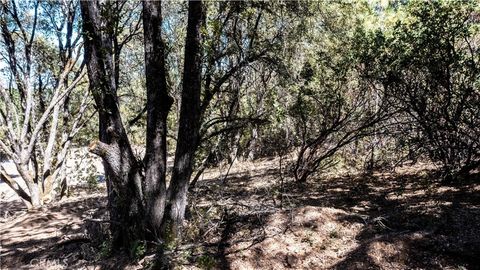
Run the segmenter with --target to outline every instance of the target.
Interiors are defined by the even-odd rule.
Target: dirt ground
[[[250,163],[237,163],[225,178],[228,166],[207,171],[191,194],[187,225],[183,242],[166,246],[164,257],[177,269],[480,269],[480,183],[476,178],[457,186],[447,186],[439,184],[431,167],[422,164],[402,167],[390,172],[378,172],[371,175],[356,174],[337,171],[310,179],[308,183],[300,185],[280,169],[278,158]],[[125,255],[108,254],[108,240],[99,236],[104,228],[106,200],[102,190],[95,192],[78,192],[73,196],[37,211],[27,212],[19,201],[0,201],[1,269],[153,269],[155,254],[138,254],[135,262],[127,260]]]

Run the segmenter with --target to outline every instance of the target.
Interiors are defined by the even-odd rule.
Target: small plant
[[[313,246],[314,242],[315,242],[314,240],[315,236],[314,238],[313,233],[312,231],[306,231],[306,232],[302,239],[301,240],[302,243],[307,243],[311,246]]]
[[[87,188],[92,191],[94,191],[98,189],[98,180],[96,174],[96,168],[93,163],[94,162],[88,162],[88,164],[85,169],[86,176],[84,178],[87,184]]]
[[[198,267],[200,267],[202,269],[207,269],[205,270],[214,269],[216,263],[214,258],[211,256],[207,255],[203,255],[199,257],[198,257],[197,261]]]
[[[135,241],[130,251],[130,253],[131,257],[137,260],[143,257],[145,257],[144,256],[146,252],[146,245],[144,241]]]
[[[99,254],[99,258],[106,258],[110,256],[111,254],[112,248],[112,244],[110,239],[107,239],[101,244]]]
[[[95,191],[98,187],[98,185],[96,176],[93,175],[89,175],[86,179],[87,184],[87,188],[92,191]]]

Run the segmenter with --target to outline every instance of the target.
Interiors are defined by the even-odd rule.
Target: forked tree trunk
[[[23,163],[16,163],[16,167],[19,174],[25,182],[26,185],[29,193],[29,204],[27,204],[27,206],[31,206],[33,209],[41,207],[43,203],[42,198],[41,189],[39,185],[38,181],[36,181],[34,176],[31,173],[29,169],[27,164]]]
[[[136,240],[145,239],[146,233],[157,237],[161,235],[165,219],[166,202],[170,198],[171,208],[169,223],[176,237],[178,236],[184,220],[188,182],[192,173],[193,158],[199,143],[201,76],[201,48],[200,27],[203,15],[202,5],[201,1],[190,1],[189,5],[183,83],[182,99],[178,139],[171,184],[167,193],[165,184],[166,162],[166,144],[167,116],[173,100],[168,95],[164,62],[164,45],[161,38],[162,22],[160,1],[143,1],[143,14],[145,46],[145,59],[147,90],[147,121],[146,152],[144,160],[145,168],[145,177],[141,176],[143,168],[135,158],[123,125],[118,105],[115,65],[112,60],[113,51],[111,38],[102,27],[108,26],[110,22],[101,14],[98,0],[89,1],[83,0],[81,4],[85,45],[85,59],[87,64],[90,86],[98,109],[100,141],[93,143],[90,147],[90,151],[102,157],[104,164],[107,183],[110,216],[115,247],[129,247]]]

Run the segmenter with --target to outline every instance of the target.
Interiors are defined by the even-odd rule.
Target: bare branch
[[[72,84],[63,91],[63,93],[59,94],[59,90],[62,86],[60,83],[57,87],[56,94],[52,99],[49,105],[38,121],[32,133],[28,147],[27,152],[29,154],[32,152],[37,138],[41,129],[45,123],[54,107],[59,102],[67,95],[72,91],[84,76],[86,73],[84,69],[78,76],[72,83]]]
[[[31,199],[27,192],[19,185],[18,184],[14,179],[10,177],[3,167],[3,166],[0,165],[0,180],[1,180],[6,183],[9,187],[13,189],[16,193],[18,195],[23,199],[28,202],[31,202]]]

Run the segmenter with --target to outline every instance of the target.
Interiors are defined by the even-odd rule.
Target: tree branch
[[[31,199],[29,194],[24,191],[22,187],[20,187],[16,181],[12,179],[4,169],[3,166],[0,165],[0,179],[4,182],[11,188],[16,192],[16,194],[26,201],[31,202]]]

